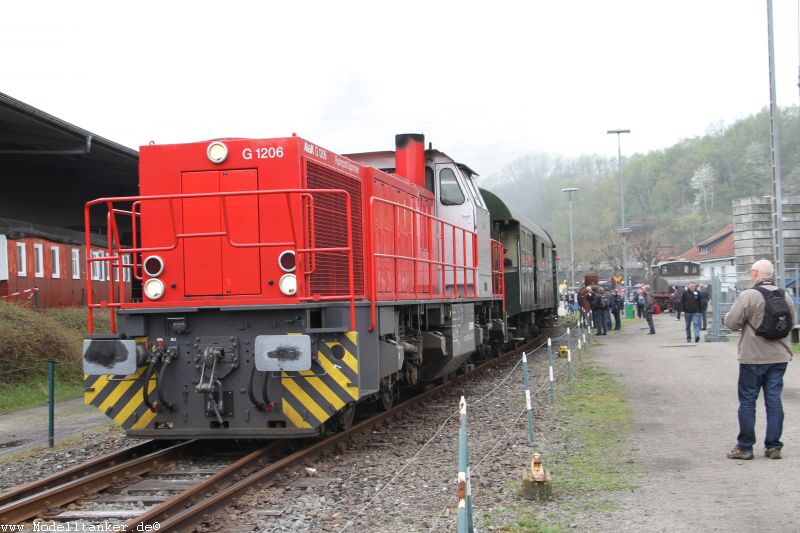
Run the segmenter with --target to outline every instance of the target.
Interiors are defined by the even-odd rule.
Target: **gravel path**
[[[635,461],[640,469],[639,489],[631,493],[616,495],[622,510],[594,518],[586,517],[586,531],[611,532],[626,531],[649,532],[730,532],[797,531],[800,523],[800,509],[796,504],[800,495],[800,384],[800,376],[790,363],[786,374],[783,401],[786,414],[783,437],[785,458],[777,462],[764,457],[761,442],[757,443],[755,460],[731,461],[724,454],[733,447],[738,430],[736,336],[727,343],[686,344],[683,324],[670,315],[658,315],[655,325],[658,334],[650,336],[643,330],[633,328],[618,336],[603,337],[602,346],[593,348],[594,357],[610,368],[622,381],[635,411],[633,443]],[[757,435],[763,441],[765,416],[762,397],[758,402]]]
[[[48,406],[43,406],[23,410],[8,414],[0,415],[0,458],[7,455],[16,455],[19,451],[47,444],[48,432]],[[109,418],[92,405],[85,405],[82,397],[59,402],[54,405],[54,436],[57,441],[95,427],[109,427],[114,425]]]

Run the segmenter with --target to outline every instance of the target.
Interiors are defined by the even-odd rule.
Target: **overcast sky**
[[[283,137],[294,132],[338,153],[391,149],[395,132],[421,132],[437,147],[486,176],[521,154],[533,151],[616,154],[616,137],[605,133],[610,128],[632,129],[623,139],[624,154],[668,147],[681,139],[701,135],[719,122],[727,123],[756,112],[769,103],[766,0],[650,0],[483,2],[429,0],[425,2],[281,1],[137,2],[5,2],[0,20],[0,91],[95,133],[135,148],[152,140],[158,143],[188,142],[218,137]],[[780,105],[798,104],[798,0],[774,0],[778,97]]]

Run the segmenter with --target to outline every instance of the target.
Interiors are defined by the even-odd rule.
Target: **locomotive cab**
[[[466,165],[457,162],[441,151],[430,148],[424,151],[424,174],[419,184],[434,194],[435,202],[435,215],[455,227],[461,227],[475,233],[479,243],[489,242],[490,234],[490,219],[488,209],[474,181],[478,175]],[[488,246],[474,246],[472,241],[454,233],[435,228],[438,237],[444,241],[444,256],[446,262],[453,263],[475,257],[478,265],[477,280],[478,285],[476,291],[480,297],[490,297],[492,293],[492,280],[491,251]],[[347,157],[366,166],[371,166],[391,174],[403,169],[396,169],[397,152],[384,151],[348,154]],[[446,285],[451,288],[466,285],[468,291],[472,291],[474,281],[469,275],[465,276],[463,271],[447,272]]]

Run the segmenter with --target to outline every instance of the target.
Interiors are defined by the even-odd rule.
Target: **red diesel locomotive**
[[[375,400],[385,408],[392,404],[401,388],[445,378],[459,370],[472,354],[486,355],[509,340],[503,293],[503,246],[490,238],[490,215],[473,180],[473,171],[436,150],[425,150],[422,134],[396,135],[396,151],[341,156],[296,136],[268,140],[224,139],[188,144],[142,146],[140,153],[140,197],[101,198],[87,203],[85,213],[87,244],[92,226],[107,223],[107,255],[87,258],[87,272],[93,262],[107,262],[115,273],[130,267],[141,288],[126,300],[117,276],[108,276],[108,299],[96,302],[90,281],[87,287],[90,332],[84,343],[85,398],[134,436],[154,438],[251,438],[308,436],[351,424],[358,401]],[[93,332],[93,311],[107,308],[110,318],[110,333]]]

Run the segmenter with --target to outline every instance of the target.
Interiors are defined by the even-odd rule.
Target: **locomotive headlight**
[[[210,144],[207,148],[207,156],[209,160],[213,163],[217,164],[221,163],[226,159],[228,154],[228,150],[225,144],[221,142],[215,141]]]
[[[143,286],[143,291],[146,297],[151,300],[155,300],[159,299],[163,296],[165,288],[164,284],[160,279],[151,278],[146,281]]]
[[[280,279],[278,285],[282,293],[288,296],[292,296],[296,294],[297,288],[297,282],[295,274],[284,274]]]
[[[150,277],[157,277],[163,272],[164,268],[164,261],[160,256],[154,255],[146,258],[143,264],[143,268],[145,273]]]
[[[294,251],[290,250],[285,250],[279,255],[278,260],[279,267],[285,272],[294,272],[296,267],[296,256]]]

